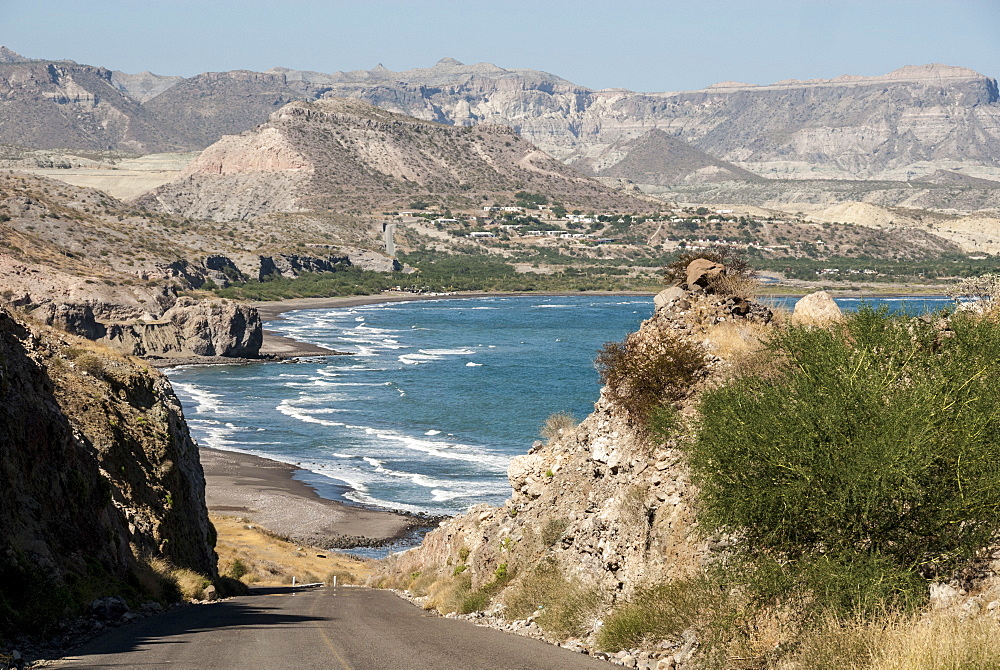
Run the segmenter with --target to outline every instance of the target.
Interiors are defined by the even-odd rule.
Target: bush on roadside
[[[948,331],[922,320],[892,316],[866,307],[831,330],[794,326],[778,332],[771,344],[779,378],[742,377],[704,395],[697,435],[690,447],[689,461],[700,492],[700,520],[705,531],[738,533],[744,546],[808,570],[822,570],[840,594],[881,578],[888,589],[910,590],[914,574],[927,578],[945,575],[978,559],[1000,530],[1000,389],[1000,324],[965,314],[952,315]],[[836,596],[847,609],[867,607],[868,597],[859,591],[857,597]]]
[[[183,597],[188,600],[196,600],[201,599],[204,595],[204,591],[212,582],[205,576],[189,569],[181,568],[173,571],[172,574]]]
[[[679,640],[685,630],[694,629],[701,640],[708,641],[722,625],[719,618],[727,612],[736,612],[739,608],[732,607],[731,596],[706,574],[695,577],[650,586],[641,589],[607,616],[596,640],[597,648],[610,651],[634,648],[644,641]]]

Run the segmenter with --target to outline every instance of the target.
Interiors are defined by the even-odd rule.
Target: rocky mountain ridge
[[[767,177],[894,178],[930,173],[946,164],[977,174],[1000,174],[1000,100],[996,80],[969,69],[936,64],[905,67],[874,77],[846,75],[827,80],[787,80],[764,86],[727,82],[688,92],[638,93],[622,89],[591,90],[545,72],[502,68],[485,62],[469,66],[445,57],[433,67],[394,72],[383,67],[331,74],[276,68],[263,73],[244,71],[207,73],[184,79],[144,73],[133,75],[78,65],[69,61],[35,61],[8,55],[0,65],[0,108],[11,122],[0,126],[0,141],[42,147],[116,148],[142,152],[203,148],[221,137],[249,130],[290,101],[338,97],[357,98],[396,113],[457,126],[485,124],[506,125],[560,160],[584,169],[609,165],[625,144],[656,130],[716,159]],[[45,119],[34,132],[18,119]],[[725,172],[712,178],[720,182],[733,176]],[[670,154],[664,153],[661,161],[669,166]]]
[[[380,207],[403,209],[415,198],[446,199],[450,204],[471,206],[513,196],[516,191],[543,193],[554,200],[592,208],[625,210],[648,209],[649,203],[618,193],[572,170],[525,141],[506,126],[482,125],[459,128],[392,113],[355,99],[326,98],[315,102],[293,102],[273,113],[266,124],[237,136],[226,136],[208,148],[189,165],[180,179],[156,189],[136,201],[145,208],[216,221],[247,220],[271,213],[353,209],[364,211]]]

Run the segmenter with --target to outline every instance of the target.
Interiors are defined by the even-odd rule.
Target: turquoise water
[[[561,410],[584,419],[599,395],[598,377],[592,362],[603,342],[621,339],[652,314],[652,298],[576,296],[568,297],[497,297],[437,300],[291,312],[266,327],[286,335],[353,355],[241,366],[187,366],[168,372],[195,437],[202,446],[253,453],[302,466],[304,479],[323,496],[390,508],[435,514],[456,514],[479,502],[499,503],[510,496],[505,472],[510,457],[527,452],[548,415]],[[874,301],[912,313],[937,310],[952,304],[946,297]],[[856,309],[861,300],[838,300],[844,309]]]

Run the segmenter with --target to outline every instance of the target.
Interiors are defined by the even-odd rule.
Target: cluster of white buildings
[[[875,275],[879,273],[875,270],[869,269],[860,270],[856,269],[848,269],[843,272],[843,274],[850,274],[857,275],[861,274],[868,275]],[[837,268],[824,268],[816,271],[816,274],[821,276],[826,275],[837,275],[841,274],[841,270]]]

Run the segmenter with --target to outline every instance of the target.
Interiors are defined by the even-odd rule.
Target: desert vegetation
[[[541,430],[544,441],[511,464],[512,499],[501,509],[479,510],[443,529],[452,542],[445,564],[400,558],[406,568],[377,582],[410,591],[424,607],[489,619],[506,628],[630,658],[646,653],[633,668],[674,659],[675,667],[708,669],[995,668],[1000,589],[991,569],[1000,528],[1000,433],[996,408],[1000,406],[1000,322],[994,309],[995,281],[983,276],[956,287],[956,298],[978,297],[978,304],[916,318],[865,308],[819,327],[757,309],[729,282],[717,281],[675,294],[639,332],[604,346],[596,361],[605,388],[595,413],[579,424],[555,414]],[[688,257],[671,270],[674,284],[686,283]],[[752,268],[734,265],[733,276],[752,279]],[[436,537],[434,562],[445,555]]]
[[[597,645],[610,650],[633,648],[657,640],[696,636],[701,645],[699,667],[725,668],[966,668],[994,667],[993,637],[1000,631],[993,616],[979,616],[979,608],[994,597],[987,567],[1000,527],[1000,444],[996,410],[1000,405],[1000,324],[990,310],[958,312],[914,319],[866,308],[827,328],[782,325],[771,331],[756,366],[701,394],[696,418],[682,443],[685,457],[698,490],[697,516],[703,536],[730,538],[731,548],[698,574],[640,588],[605,619]],[[946,582],[980,595],[963,615],[931,607],[928,598],[932,585]],[[616,378],[650,357],[621,351],[615,359],[603,352],[605,382],[613,389]],[[964,294],[990,297],[993,283],[988,278],[966,282]],[[673,397],[643,386],[646,405]]]

